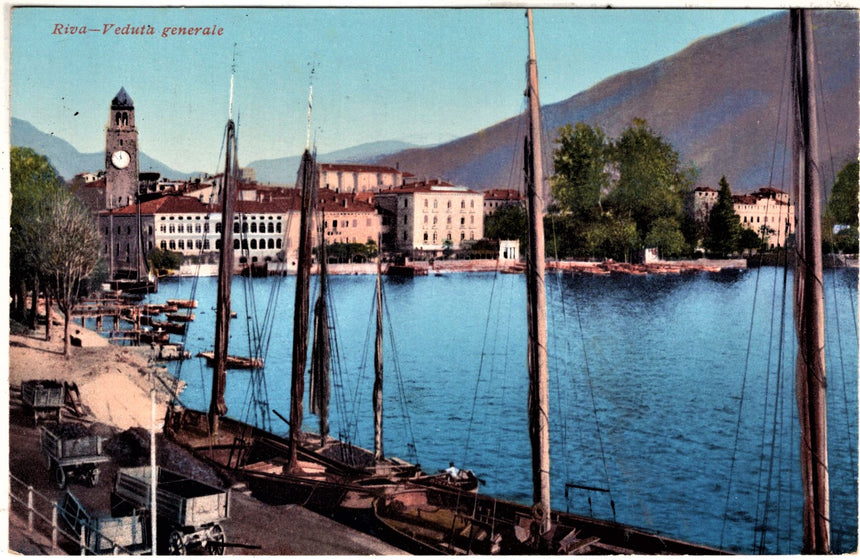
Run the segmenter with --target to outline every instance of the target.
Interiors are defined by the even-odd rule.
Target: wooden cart
[[[90,486],[95,486],[99,480],[100,472],[99,465],[108,461],[108,457],[102,453],[103,438],[99,436],[89,435],[81,437],[64,438],[43,426],[40,430],[40,445],[42,453],[47,457],[47,464],[50,475],[60,489],[64,489],[68,481],[72,479],[82,480]]]
[[[97,554],[113,554],[119,552],[137,554],[150,553],[148,520],[144,510],[133,511],[130,515],[121,517],[97,516],[88,513],[81,501],[67,490],[58,503],[59,514],[70,530],[72,534],[80,538],[83,529],[82,553],[87,551]]]
[[[189,551],[201,551],[211,554],[223,554],[226,544],[224,531],[220,523],[229,517],[230,490],[223,490],[162,468],[157,467],[156,515],[159,521],[159,540],[167,534],[166,547],[169,554],[185,554]],[[119,469],[114,490],[117,497],[146,508],[150,507],[152,471],[150,466]]]
[[[38,424],[41,419],[54,419],[58,424],[62,419],[62,408],[64,404],[64,384],[54,380],[33,380],[22,382],[21,388],[22,394],[22,400],[25,410],[33,414],[34,424]]]

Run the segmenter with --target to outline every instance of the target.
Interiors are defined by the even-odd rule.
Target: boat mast
[[[374,363],[373,409],[374,413],[374,458],[376,462],[382,461],[384,457],[382,434],[383,424],[383,307],[381,276],[381,255],[379,255],[377,261],[376,292],[376,329]]]
[[[792,9],[790,13],[792,44],[792,69],[795,104],[795,131],[794,138],[796,230],[798,253],[795,264],[794,296],[795,300],[795,321],[798,339],[798,352],[796,368],[796,392],[801,428],[801,470],[804,494],[803,524],[804,528],[803,554],[826,554],[830,552],[830,528],[826,406],[826,377],[824,347],[824,315],[820,199],[821,187],[818,172],[818,135],[815,105],[815,55],[813,45],[811,15],[807,10]]]
[[[550,464],[548,416],[549,412],[546,313],[543,212],[545,196],[541,152],[541,131],[537,65],[534,38],[532,12],[528,9],[529,58],[527,63],[528,85],[526,92],[529,105],[529,135],[526,140],[525,167],[528,207],[529,241],[527,269],[528,302],[529,430],[532,452],[533,497],[542,535],[550,529],[550,513],[551,509],[549,472]]]
[[[320,241],[318,257],[319,263],[319,292],[314,311],[314,334],[310,377],[309,400],[312,413],[318,415],[319,425],[320,445],[324,446],[329,432],[329,420],[331,344],[328,318],[327,299],[327,258],[324,227],[325,217],[323,212],[320,220],[319,237]]]
[[[222,188],[221,238],[220,242],[216,308],[216,321],[213,362],[212,392],[209,413],[209,426],[211,435],[217,435],[219,418],[227,413],[227,408],[224,396],[226,384],[226,379],[231,301],[231,289],[234,264],[233,235],[233,206],[238,182],[237,145],[234,123],[232,119],[233,87],[233,79],[231,75],[229,116],[226,131],[225,167]]]
[[[297,470],[297,449],[302,436],[304,381],[304,374],[307,358],[309,302],[309,284],[312,242],[312,211],[316,202],[318,177],[315,158],[310,151],[310,135],[308,131],[305,150],[303,154],[297,180],[297,187],[302,188],[300,227],[300,233],[293,329],[293,348],[291,378],[290,434],[288,463],[284,469],[290,472]],[[312,88],[308,104],[308,130],[309,132],[312,106]]]

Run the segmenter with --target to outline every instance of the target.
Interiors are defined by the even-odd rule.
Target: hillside
[[[51,134],[40,131],[28,122],[12,117],[10,125],[11,145],[31,148],[37,152],[46,156],[54,167],[64,179],[70,180],[77,174],[84,172],[96,172],[104,169],[104,153],[81,153],[68,142]],[[140,171],[158,171],[162,176],[176,179],[188,178],[189,174],[175,170],[167,166],[145,154],[140,153]]]
[[[569,99],[543,107],[544,140],[548,154],[557,129],[567,123],[583,122],[603,128],[610,137],[615,137],[637,117],[646,119],[650,127],[673,144],[685,161],[692,162],[700,171],[698,184],[715,186],[724,174],[735,192],[749,191],[772,182],[777,187],[784,186],[790,175],[779,166],[770,171],[773,159],[782,164],[786,139],[787,89],[788,16],[785,12],[695,42],[681,52],[640,69],[618,74]],[[825,172],[825,189],[832,183],[831,167],[837,172],[848,160],[857,157],[858,133],[858,12],[849,10],[815,12],[814,16],[820,82],[823,86],[822,145]],[[521,168],[521,153],[517,143],[525,128],[520,115],[473,134],[434,148],[408,150],[378,159],[378,164],[399,165],[418,176],[433,176],[481,190],[512,185],[511,175]]]

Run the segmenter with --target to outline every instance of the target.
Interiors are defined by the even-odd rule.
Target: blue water
[[[616,520],[687,540],[747,553],[798,553],[802,536],[796,416],[793,388],[795,346],[790,306],[782,313],[783,272],[772,267],[741,272],[657,277],[548,275],[553,503],[555,508],[612,519],[614,502]],[[446,467],[449,461],[474,470],[486,483],[480,491],[523,502],[531,503],[530,456],[526,425],[525,316],[524,278],[520,275],[464,273],[385,281],[388,332],[385,343],[385,454],[419,462],[429,472]],[[833,546],[837,553],[857,548],[857,272],[849,269],[826,272],[828,400]],[[332,430],[363,446],[372,447],[373,276],[338,276],[331,279],[339,362],[332,407]],[[244,280],[235,278],[232,307],[240,316],[231,325],[231,354],[248,355],[247,309],[276,308],[265,371],[270,407],[288,415],[294,277]],[[194,296],[200,303],[185,342],[192,353],[212,348],[216,278],[200,278]],[[189,384],[181,398],[189,406],[207,409],[211,371],[199,358],[183,363],[179,374]],[[227,401],[232,416],[254,420],[248,409],[251,373],[233,370],[228,374]],[[192,297],[192,279],[164,281],[151,301]],[[565,491],[566,483],[602,488],[609,492]],[[286,434],[286,425],[274,417],[272,429]],[[274,286],[281,286],[276,306],[269,303]],[[316,430],[316,418],[306,415],[305,428]]]

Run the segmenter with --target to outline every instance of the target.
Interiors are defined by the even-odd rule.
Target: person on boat
[[[455,466],[453,462],[450,462],[448,468],[443,471],[448,475],[451,480],[457,480],[460,474],[460,470]]]

